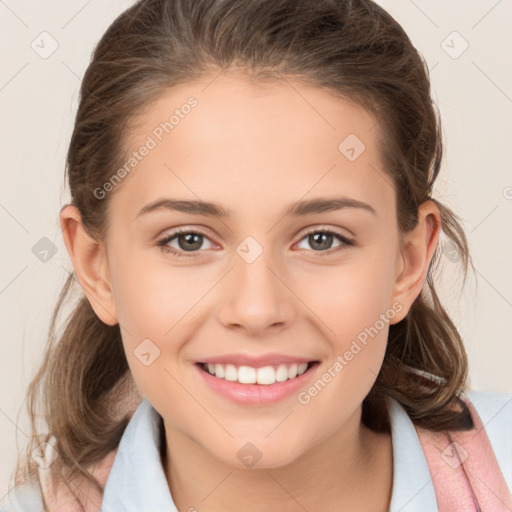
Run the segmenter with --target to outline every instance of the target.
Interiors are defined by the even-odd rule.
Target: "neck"
[[[377,434],[362,424],[359,410],[341,428],[287,465],[275,468],[262,468],[240,469],[224,464],[187,436],[165,425],[166,453],[164,464],[167,479],[174,502],[180,511],[199,510],[214,512],[277,510],[288,512],[300,510],[317,510],[342,512],[356,510],[360,511],[387,512],[391,498],[392,480],[392,447],[390,434]]]

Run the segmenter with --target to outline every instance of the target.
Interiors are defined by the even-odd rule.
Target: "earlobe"
[[[397,323],[405,317],[413,303],[422,290],[433,255],[437,246],[441,227],[440,212],[434,201],[428,200],[421,204],[418,210],[418,223],[412,230],[404,234],[402,248],[399,256],[402,262],[401,269],[396,277],[392,299],[392,303],[399,302],[402,306],[400,314],[395,317],[393,323]]]
[[[60,211],[60,223],[64,241],[72,262],[77,278],[97,316],[107,325],[116,325],[118,321],[108,268],[108,262],[105,250],[104,244],[92,238],[84,228],[78,208],[72,205],[67,205]]]

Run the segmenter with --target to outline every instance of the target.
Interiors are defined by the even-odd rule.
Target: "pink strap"
[[[70,487],[78,497],[78,500],[64,484],[56,483],[50,478],[49,470],[40,468],[39,471],[39,477],[45,506],[48,512],[82,512],[82,505],[84,512],[97,512],[101,509],[102,495],[97,490],[84,476],[80,475],[74,478],[70,483]],[[110,452],[101,460],[87,469],[99,482],[103,488],[107,480],[117,452],[117,448]]]
[[[40,467],[38,471],[43,499],[47,512],[96,512],[100,510],[103,497],[89,481],[82,475],[75,476],[69,484],[74,493],[78,496],[78,500],[64,484],[54,481],[50,470]],[[112,404],[112,418],[119,420],[125,417],[131,418],[141,401],[142,397],[129,371],[124,378],[119,381],[111,392],[109,398]],[[118,448],[114,448],[102,459],[96,463],[86,468],[99,482],[102,487],[104,488],[112,467]]]
[[[475,409],[467,397],[461,395],[462,400],[468,405],[476,428],[469,431],[439,432],[434,432],[415,425],[427,462],[434,486],[439,512],[452,512],[456,510],[460,512],[504,512],[512,510],[512,497],[500,469],[484,427]]]

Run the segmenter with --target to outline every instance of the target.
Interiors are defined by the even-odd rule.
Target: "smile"
[[[233,382],[238,382],[242,384],[250,384],[271,385],[277,382],[282,382],[296,378],[306,372],[311,363],[270,365],[257,368],[245,365],[239,366],[232,364],[222,364],[202,363],[202,369],[212,375],[218,378]]]
[[[319,361],[308,362],[271,364],[256,367],[243,364],[238,365],[225,362],[219,363],[211,363],[199,362],[194,365],[201,379],[210,391],[232,402],[246,406],[267,406],[295,396],[301,389],[305,388],[318,372],[314,371],[321,365]]]

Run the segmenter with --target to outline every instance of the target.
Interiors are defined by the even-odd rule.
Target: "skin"
[[[140,148],[149,133],[193,95],[199,103],[137,166],[110,195],[108,233],[103,241],[88,237],[76,208],[68,205],[60,211],[63,236],[79,280],[98,317],[108,325],[120,323],[127,360],[138,388],[164,419],[166,446],[165,471],[174,501],[181,512],[193,507],[202,511],[260,510],[388,511],[392,487],[392,446],[390,436],[373,432],[361,423],[362,402],[374,383],[384,357],[389,323],[306,405],[298,402],[296,393],[273,405],[243,406],[216,394],[199,378],[194,363],[202,358],[230,353],[284,353],[321,361],[304,388],[311,386],[362,331],[395,305],[402,309],[388,323],[401,321],[421,290],[439,235],[440,215],[432,200],[420,205],[418,226],[401,237],[397,224],[395,191],[384,173],[377,148],[378,126],[368,111],[327,91],[288,80],[265,84],[252,82],[243,75],[225,72],[212,81],[212,77],[168,90],[140,116],[130,139],[132,149]],[[222,219],[163,209],[135,218],[144,205],[165,197],[219,202],[232,216]],[[368,203],[376,213],[359,208],[346,208],[294,218],[282,216],[286,206],[295,201],[343,196]],[[158,241],[178,227],[202,230],[207,236],[194,252],[178,258],[156,246]],[[322,228],[332,228],[355,243],[344,245],[336,237],[322,251],[305,234],[322,232]],[[349,161],[337,147],[350,134],[355,134],[367,147],[355,161]],[[138,345],[148,337],[160,350],[160,356],[147,367],[133,354]],[[235,250],[248,235],[254,238],[264,251],[253,263],[247,263]],[[249,441],[263,454],[255,466],[246,468],[236,454]],[[168,244],[180,251],[178,238]]]

